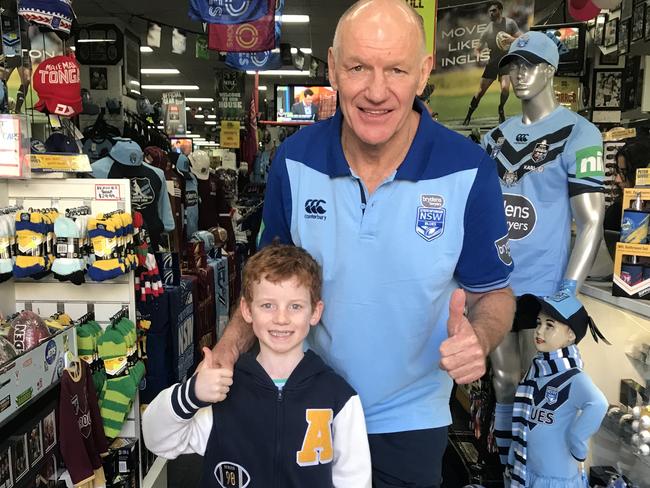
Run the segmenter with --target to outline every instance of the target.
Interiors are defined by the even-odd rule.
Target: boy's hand
[[[233,373],[232,369],[220,368],[213,367],[213,353],[209,348],[205,347],[203,348],[204,358],[197,368],[197,376],[195,384],[195,392],[196,396],[200,401],[212,403],[223,401],[226,397],[233,382]]]

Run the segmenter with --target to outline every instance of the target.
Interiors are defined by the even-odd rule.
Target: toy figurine
[[[516,390],[512,421],[512,442],[509,452],[506,476],[511,488],[583,488],[588,485],[581,464],[587,456],[589,439],[598,429],[606,413],[608,404],[606,398],[582,369],[583,363],[577,345],[589,329],[596,342],[600,339],[609,344],[597,328],[578,299],[570,292],[565,290],[543,299],[528,295],[522,297],[537,305],[538,311],[535,344],[537,352],[527,373]]]

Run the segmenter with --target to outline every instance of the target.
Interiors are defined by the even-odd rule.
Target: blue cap
[[[76,154],[80,153],[78,144],[69,136],[61,132],[53,132],[45,142],[45,146],[47,153],[57,153]]]
[[[143,152],[141,148],[137,143],[130,139],[122,138],[117,138],[115,144],[111,149],[109,154],[112,159],[121,164],[131,166],[137,166],[142,164],[143,160]]]
[[[32,155],[33,154],[39,154],[46,153],[47,149],[42,141],[38,139],[33,139],[32,138],[30,147]]]
[[[532,64],[546,63],[557,69],[559,61],[559,53],[558,44],[552,40],[550,36],[542,32],[530,31],[513,40],[507,55],[503,56],[499,63],[500,68],[505,66],[511,62],[516,57],[522,58]]]

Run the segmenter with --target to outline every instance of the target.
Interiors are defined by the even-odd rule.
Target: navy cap
[[[106,101],[106,107],[108,110],[109,114],[121,114],[122,102],[120,101],[116,98],[108,98]]]
[[[609,343],[598,329],[582,304],[570,290],[563,289],[548,297],[534,297],[537,301],[542,312],[561,323],[566,324],[574,333],[576,337],[576,344],[583,339],[588,329],[597,343],[599,338],[609,345]],[[527,295],[527,297],[532,297],[532,295]]]
[[[121,164],[131,166],[137,166],[143,164],[143,152],[141,148],[137,143],[130,139],[122,138],[117,138],[115,144],[111,149],[109,154],[112,159]]]
[[[32,154],[39,154],[46,153],[47,149],[42,141],[38,139],[32,139],[30,149]]]
[[[53,132],[45,142],[45,146],[47,153],[57,153],[76,154],[80,153],[78,144],[69,136],[61,132]]]
[[[499,68],[503,67],[512,62],[515,57],[521,58],[533,64],[547,63],[557,69],[559,61],[559,53],[558,44],[551,39],[548,35],[542,32],[530,31],[513,40],[507,55],[503,56],[499,63]]]

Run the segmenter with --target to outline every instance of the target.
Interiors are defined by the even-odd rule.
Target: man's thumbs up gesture
[[[449,316],[447,324],[448,332],[448,339],[441,343],[440,350],[441,358],[440,363],[441,369],[446,370],[451,377],[459,384],[468,384],[484,375],[486,368],[486,358],[488,351],[481,343],[475,329],[464,314],[466,299],[465,292],[461,289],[457,289],[452,294],[449,305]]]
[[[204,354],[204,358],[197,368],[197,376],[195,384],[195,393],[197,398],[203,402],[216,403],[225,399],[233,382],[233,373],[232,369],[220,368],[213,367],[213,351],[204,346],[203,350]]]

